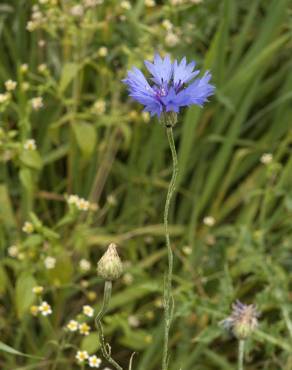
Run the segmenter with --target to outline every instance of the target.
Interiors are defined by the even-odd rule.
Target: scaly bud
[[[160,117],[161,122],[166,128],[170,128],[175,126],[177,122],[177,113],[173,112],[174,111],[170,111],[168,112],[163,112],[161,115],[161,119]]]
[[[122,263],[116,249],[116,244],[112,243],[108,246],[107,250],[99,261],[97,265],[97,271],[98,275],[102,277],[104,280],[109,281],[117,280],[121,275],[123,270]]]

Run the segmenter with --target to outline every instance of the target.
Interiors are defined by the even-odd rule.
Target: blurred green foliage
[[[291,0],[158,1],[154,4],[141,0],[129,2],[110,0],[98,1],[50,0],[46,1],[2,0],[0,6],[0,225],[0,289],[1,369],[79,369],[74,355],[79,348],[94,354],[100,346],[91,320],[80,315],[83,305],[91,304],[98,311],[102,299],[103,283],[96,276],[96,264],[108,243],[115,242],[120,246],[119,252],[125,264],[125,274],[114,286],[110,310],[104,325],[114,358],[126,367],[132,352],[136,351],[133,368],[137,370],[157,370],[160,366],[163,329],[161,301],[166,258],[162,217],[166,191],[171,173],[171,159],[163,127],[145,114],[128,98],[121,80],[133,65],[142,68],[144,59],[152,59],[155,51],[195,60],[202,70],[211,70],[217,94],[203,110],[195,107],[185,111],[174,130],[179,158],[179,182],[171,214],[170,228],[175,256],[175,318],[171,333],[171,351],[170,370],[236,369],[237,343],[217,324],[229,314],[231,303],[236,299],[256,304],[261,314],[259,329],[247,345],[246,370],[292,370],[292,318],[291,274],[292,264],[291,218],[292,204],[292,145]],[[43,297],[52,307],[52,315],[35,317],[29,312],[39,299],[31,290],[36,284],[44,287]],[[64,330],[69,320],[76,319],[89,322],[93,331],[86,337]],[[7,92],[7,80],[17,81],[17,87]],[[72,193],[84,198],[80,204],[71,198]],[[25,233],[22,228],[26,221],[31,223]]]

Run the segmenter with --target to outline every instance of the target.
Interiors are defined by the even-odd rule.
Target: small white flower
[[[7,91],[11,91],[15,90],[16,86],[17,86],[17,82],[11,80],[7,80],[5,83],[5,86]]]
[[[148,7],[154,7],[156,4],[154,0],[145,0],[145,5]]]
[[[80,198],[76,195],[70,195],[67,200],[68,204],[72,204],[77,205],[77,203],[79,199]]]
[[[192,251],[192,248],[189,246],[184,246],[182,249],[184,254],[187,255],[191,255]]]
[[[106,109],[106,104],[104,100],[102,99],[97,100],[94,104],[93,107],[94,112],[98,114],[104,114]]]
[[[20,66],[20,70],[22,73],[26,73],[28,70],[28,64],[23,64]]]
[[[35,286],[34,288],[33,286],[32,292],[35,294],[42,294],[44,290],[43,286]]]
[[[122,1],[120,5],[121,5],[122,8],[126,10],[130,10],[132,7],[130,2],[126,0]]]
[[[41,313],[44,317],[45,316],[52,314],[52,310],[50,305],[45,301],[43,301],[39,307],[38,308],[38,309]]]
[[[38,41],[38,45],[41,49],[42,48],[46,45],[46,41],[42,39]]]
[[[98,50],[98,54],[100,57],[104,57],[108,55],[108,49],[104,46],[100,47]]]
[[[204,216],[203,222],[205,225],[210,227],[214,226],[216,221],[214,217],[210,216],[206,216],[205,218]]]
[[[84,9],[82,5],[78,4],[78,5],[73,6],[70,11],[71,15],[75,16],[76,17],[82,17],[84,13]]]
[[[84,211],[88,211],[90,207],[90,202],[86,200],[83,198],[79,198],[76,205],[78,209]]]
[[[84,314],[89,317],[93,317],[94,313],[94,309],[90,306],[88,305],[84,305],[83,308],[83,314]]]
[[[132,284],[134,280],[133,275],[129,273],[125,273],[123,276],[123,281],[126,285],[130,285]]]
[[[179,42],[179,38],[176,34],[172,32],[168,32],[165,38],[165,41],[167,46],[172,47],[176,46]]]
[[[109,205],[114,206],[117,204],[117,201],[115,196],[114,195],[110,195],[107,197],[107,201]]]
[[[45,267],[48,269],[54,269],[56,264],[56,258],[54,257],[49,256],[45,258],[44,263]]]
[[[131,327],[136,328],[140,325],[140,322],[138,318],[137,317],[137,316],[132,315],[128,317],[128,322]]]
[[[42,12],[38,10],[35,10],[32,14],[32,20],[35,21],[43,21],[44,16]]]
[[[80,334],[85,335],[83,336],[88,336],[90,331],[90,327],[87,323],[83,322],[85,323],[78,324],[80,325],[78,326]]]
[[[264,153],[261,157],[260,159],[261,163],[266,165],[271,163],[273,160],[273,155],[270,153]]]
[[[30,234],[34,232],[34,227],[32,223],[27,221],[26,221],[23,226],[22,229],[22,231],[28,234]]]
[[[166,20],[163,20],[162,25],[167,31],[171,31],[173,29],[173,25],[168,19],[164,19]]]
[[[74,320],[70,320],[66,326],[66,327],[69,331],[74,332],[78,330],[78,322]]]
[[[41,73],[45,73],[48,69],[47,65],[44,63],[40,64],[38,67],[38,71]]]
[[[15,245],[13,245],[9,247],[8,250],[8,255],[13,258],[17,257],[19,252],[19,248]]]
[[[8,93],[3,93],[5,94],[0,94],[0,104],[3,103],[7,102],[9,100],[10,96]]]
[[[30,86],[30,84],[26,81],[24,81],[21,85],[21,89],[24,91],[28,91]]]
[[[24,144],[24,146],[23,146],[25,150],[29,150],[32,151],[36,150],[36,143],[34,139],[28,139]]]
[[[82,271],[89,271],[91,267],[91,265],[90,261],[89,261],[85,259],[81,259],[79,263],[79,266]]]
[[[26,27],[26,29],[30,32],[32,32],[37,29],[38,23],[33,21],[28,21]]]
[[[37,111],[38,110],[43,107],[44,103],[43,105],[43,98],[41,97],[36,97],[31,100],[32,108]]]
[[[83,362],[87,359],[88,359],[89,356],[87,351],[77,351],[76,356],[75,356],[78,361],[78,362],[82,363]]]
[[[99,368],[101,364],[102,360],[101,362],[101,359],[94,355],[92,356],[90,356],[88,360],[89,364],[90,367],[95,368]]]
[[[98,5],[101,5],[102,4],[104,0],[84,0],[84,6],[88,8],[92,8]]]

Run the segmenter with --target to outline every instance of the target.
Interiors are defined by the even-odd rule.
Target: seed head
[[[116,280],[121,276],[123,270],[122,263],[116,249],[116,244],[112,243],[108,246],[107,250],[99,261],[97,265],[97,272],[99,276],[100,276],[107,281],[111,281]]]

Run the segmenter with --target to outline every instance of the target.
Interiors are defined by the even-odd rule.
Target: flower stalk
[[[111,296],[112,288],[112,281],[106,281],[105,280],[103,301],[101,309],[97,315],[95,319],[95,323],[99,336],[102,354],[107,361],[118,370],[123,370],[123,369],[111,356],[111,348],[109,344],[105,341],[103,329],[101,321],[105,314],[107,310]]]
[[[244,352],[245,340],[239,340],[238,355],[238,370],[244,370]]]
[[[169,338],[169,333],[172,320],[173,316],[174,304],[172,289],[173,265],[173,252],[171,246],[168,225],[169,210],[172,198],[175,191],[175,188],[178,171],[178,162],[174,139],[172,126],[166,126],[166,131],[169,145],[171,150],[173,166],[172,178],[169,184],[166,200],[164,211],[164,223],[166,242],[168,258],[168,270],[165,278],[164,293],[164,342],[162,364],[162,370],[168,370],[168,362],[169,358],[168,354]]]

